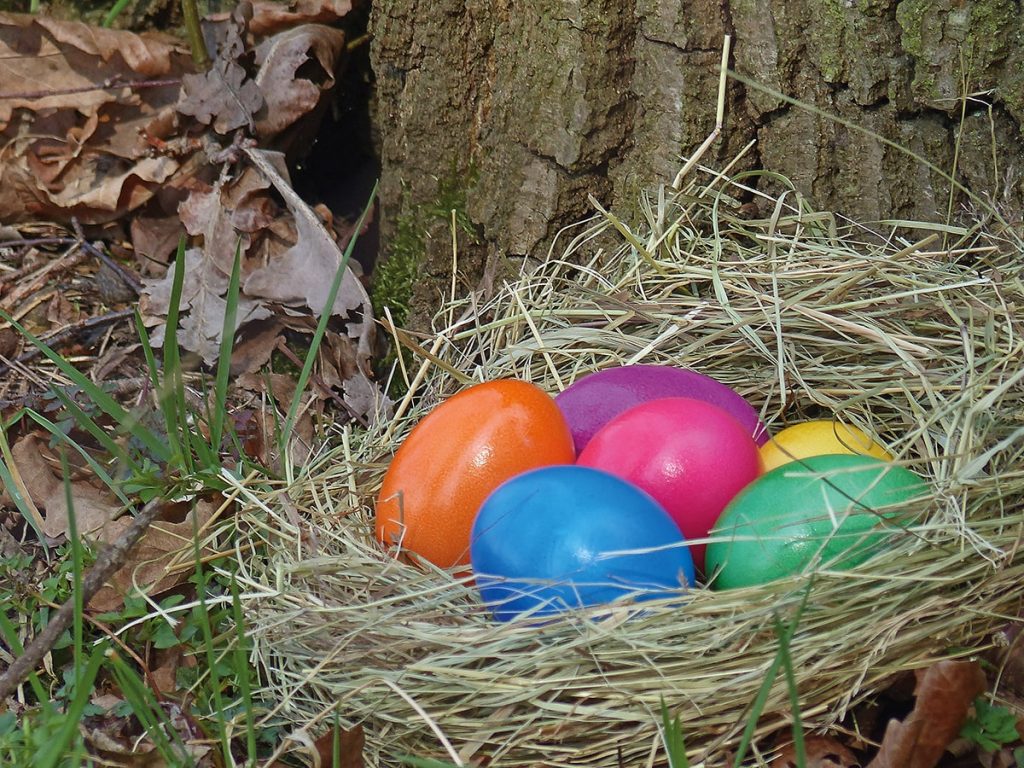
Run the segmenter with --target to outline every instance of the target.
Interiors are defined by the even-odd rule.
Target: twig
[[[66,89],[51,89],[36,91],[5,93],[0,91],[0,100],[34,100],[57,96],[71,95],[101,90],[115,90],[123,88],[128,88],[135,90],[180,85],[181,81],[178,77],[169,79],[129,81],[106,80],[102,83]]]
[[[66,327],[40,339],[48,346],[52,347],[64,342],[69,338],[85,331],[91,330],[115,323],[133,316],[135,309],[131,308],[112,312],[86,319]],[[23,364],[39,356],[43,352],[37,347],[32,347],[14,360],[15,363]],[[10,369],[10,365],[0,363],[0,374],[6,373]]]
[[[124,268],[110,257],[99,247],[86,240],[80,223],[76,218],[72,218],[72,224],[80,243],[81,247],[101,261],[109,268],[137,295],[141,292],[142,286],[140,282]]]
[[[82,579],[81,588],[82,606],[86,606],[112,575],[126,564],[128,555],[163,509],[163,499],[155,499],[146,505],[124,533],[112,544],[102,551]],[[37,666],[51,649],[61,635],[72,623],[75,607],[75,600],[73,595],[63,604],[43,630],[38,633],[26,647],[23,652],[8,668],[0,678],[0,701],[7,699]]]
[[[34,270],[25,275],[16,273],[18,277],[5,276],[0,283],[0,293],[12,280],[17,279],[17,285],[9,287],[9,293],[5,296],[4,303],[11,308],[12,315],[14,307],[23,297],[35,294],[49,277],[74,267],[87,258],[87,254],[81,249],[76,241],[65,254],[54,260],[49,262],[41,268],[33,265]],[[29,280],[22,280],[26,276]]]
[[[0,248],[15,248],[32,247],[42,245],[71,245],[77,242],[75,238],[67,237],[38,237],[40,238],[22,239],[17,239],[0,241]]]

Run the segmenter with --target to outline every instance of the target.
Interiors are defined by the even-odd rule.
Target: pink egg
[[[577,454],[581,453],[595,433],[614,417],[639,404],[660,398],[679,397],[692,398],[710,403],[724,409],[740,422],[759,445],[767,442],[769,435],[757,412],[741,395],[715,379],[691,370],[659,365],[634,365],[605,369],[583,377],[557,396],[556,403],[565,417],[573,434]]]
[[[667,510],[687,540],[706,538],[721,512],[739,491],[761,474],[762,466],[757,444],[746,427],[724,409],[701,400],[690,398],[663,398],[637,405],[611,420],[595,434],[579,457],[576,464],[602,469],[632,483],[648,493]],[[693,545],[690,550],[698,570],[703,570],[705,545]]]

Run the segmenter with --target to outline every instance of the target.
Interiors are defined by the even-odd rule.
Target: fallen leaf
[[[69,534],[68,508],[63,480],[58,459],[49,448],[47,439],[36,431],[20,437],[11,448],[13,460],[33,503],[43,514],[43,532],[51,538]],[[82,536],[94,535],[105,528],[121,510],[121,505],[111,493],[102,491],[83,479],[72,477],[70,484],[72,501],[78,533]]]
[[[218,358],[227,305],[226,296],[230,278],[218,269],[211,259],[206,258],[200,249],[189,249],[185,254],[185,274],[179,309],[183,313],[177,337],[179,345],[202,356],[205,362],[212,365]],[[145,282],[142,311],[151,318],[156,315],[165,316],[169,309],[173,283],[173,269],[169,269],[164,279]],[[236,315],[235,330],[248,321],[268,317],[271,313],[265,306],[244,296],[239,296]],[[159,348],[163,346],[165,326],[161,324],[151,336],[152,346]]]
[[[968,716],[972,703],[986,688],[985,676],[977,662],[944,660],[917,672],[916,699],[914,710],[901,722],[892,719],[888,725],[879,751],[867,768],[932,768],[937,765],[949,745],[956,739]]]
[[[94,27],[81,22],[63,21],[45,16],[0,12],[0,81],[3,85],[4,98],[0,99],[0,124],[7,124],[16,110],[27,109],[34,112],[71,108],[87,115],[101,105],[118,101],[124,97],[121,89],[96,87],[103,82],[118,83],[133,75],[142,78],[159,78],[172,77],[188,68],[188,49],[174,37],[158,33],[137,34],[132,32]]]
[[[264,35],[286,28],[290,28],[303,23],[316,22],[328,24],[340,20],[354,8],[351,0],[293,0],[289,3],[275,2],[268,0],[256,0],[253,4],[253,16],[250,22],[250,29],[253,34]]]
[[[187,75],[182,78],[182,99],[176,108],[180,113],[191,116],[201,123],[212,126],[217,133],[224,134],[244,126],[254,127],[254,114],[263,104],[263,98],[258,86],[237,62],[219,60],[216,65],[204,73]]]
[[[123,605],[124,598],[136,587],[151,595],[157,595],[185,581],[191,573],[189,565],[194,562],[193,542],[195,530],[202,531],[216,510],[219,503],[208,499],[200,499],[191,504],[183,502],[166,505],[161,519],[155,521],[132,550],[127,562],[97,594],[90,603],[90,609],[101,613],[117,609]],[[128,517],[122,517],[105,526],[93,536],[104,543],[113,543],[132,522]],[[210,548],[202,548],[201,554],[211,554]]]
[[[362,725],[356,725],[350,729],[337,729],[337,736],[339,761],[334,761],[335,728],[330,729],[314,742],[315,755],[313,764],[319,768],[364,768],[363,752],[365,741]]]
[[[137,216],[132,219],[130,226],[131,241],[136,255],[138,268],[146,274],[152,274],[151,270],[154,266],[167,264],[175,251],[180,238],[186,233],[179,217],[149,217]]]
[[[804,743],[805,768],[859,768],[860,764],[859,760],[850,749],[833,737],[821,736],[805,736]],[[798,768],[796,747],[791,743],[782,748],[779,753],[771,762],[772,768]]]
[[[187,172],[179,157],[153,156],[151,140],[160,139],[173,129],[174,104],[178,96],[178,79],[192,67],[187,48],[170,36],[104,29],[40,16],[0,13],[0,140],[5,148],[4,162],[0,166],[0,220],[15,221],[43,218],[65,222],[73,216],[86,223],[108,222],[148,201],[177,175]]]
[[[280,154],[247,148],[246,153],[282,196],[295,218],[298,242],[266,266],[252,271],[245,281],[244,288],[247,295],[260,297],[291,306],[304,306],[318,315],[324,311],[329,291],[342,260],[342,250],[316,215],[275,168],[275,164],[280,162]],[[369,297],[350,269],[346,268],[331,313],[342,318],[357,309],[369,307]],[[371,315],[365,315],[362,323],[372,324]]]
[[[138,722],[134,716],[116,716],[108,715],[86,717],[80,725],[79,732],[83,735],[91,756],[101,758],[104,765],[119,766],[123,768],[171,768],[153,741],[149,733],[139,733]],[[174,731],[170,748],[174,757],[172,766],[188,765],[197,768],[206,768],[219,763],[207,760],[213,749],[196,725],[194,719],[177,704],[162,699],[158,704],[162,711],[159,717],[165,738],[168,731]]]
[[[235,378],[256,372],[270,361],[284,330],[282,323],[276,318],[270,318],[250,323],[240,331],[232,352],[231,361],[231,376]]]
[[[263,42],[256,50],[256,61],[260,67],[256,80],[265,102],[256,122],[256,134],[263,142],[267,142],[304,117],[315,113],[323,98],[335,85],[334,74],[345,51],[346,36],[343,31],[322,25],[308,24],[281,33]],[[314,61],[318,66],[310,66]]]
[[[184,651],[181,645],[177,645],[170,648],[158,648],[154,650],[153,664],[151,668],[149,677],[154,685],[158,689],[160,694],[174,693],[178,690],[177,679],[177,671],[181,663]]]
[[[244,2],[237,5],[228,22],[218,27],[221,32],[212,66],[205,72],[187,75],[182,78],[181,97],[177,105],[177,112],[193,117],[202,124],[212,126],[217,133],[224,134],[244,126],[253,129],[255,113],[264,105],[263,93],[240,61],[246,51],[244,39],[252,6]]]

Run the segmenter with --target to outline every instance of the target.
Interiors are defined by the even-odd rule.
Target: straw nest
[[[866,228],[808,211],[796,195],[760,199],[766,218],[743,219],[736,184],[716,177],[705,186],[657,192],[641,203],[644,225],[630,228],[607,211],[567,232],[546,261],[496,290],[493,298],[453,300],[438,316],[437,336],[417,344],[401,336],[415,360],[402,374],[412,386],[393,418],[366,430],[345,430],[280,494],[255,500],[241,518],[249,546],[269,556],[243,559],[248,623],[277,714],[300,724],[363,723],[372,763],[394,765],[402,753],[500,765],[646,765],[663,761],[657,725],[661,697],[680,718],[691,757],[716,766],[734,746],[779,648],[775,621],[792,622],[802,598],[809,595],[789,647],[804,724],[827,727],[892,674],[991,645],[994,630],[1019,610],[1024,561],[1016,554],[1024,525],[1024,416],[1021,246],[1013,236],[922,224]],[[638,616],[622,605],[602,612],[569,614],[544,627],[492,622],[471,586],[443,572],[396,562],[372,541],[373,503],[390,456],[422,414],[469,383],[508,376],[533,381],[553,394],[590,371],[639,362],[691,367],[734,387],[759,409],[772,430],[808,418],[835,416],[877,435],[904,465],[928,479],[935,494],[912,510],[914,522],[888,549],[850,572],[827,571],[753,588],[722,592],[694,589],[682,607],[672,601],[648,603]],[[791,719],[787,688],[779,679],[758,721],[761,736],[784,728]]]

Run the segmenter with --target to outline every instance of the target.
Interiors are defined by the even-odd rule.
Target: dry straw
[[[471,381],[518,376],[554,393],[591,371],[624,364],[655,363],[694,368],[730,385],[750,400],[773,429],[808,418],[835,416],[877,435],[905,466],[929,479],[935,495],[911,510],[913,525],[892,535],[890,548],[851,572],[818,571],[790,647],[804,721],[818,727],[837,722],[850,707],[897,672],[990,646],[995,630],[1018,613],[1024,565],[1016,553],[1024,525],[1024,415],[1021,245],[1010,235],[929,225],[860,227],[809,210],[794,192],[770,198],[702,171],[705,184],[656,192],[641,203],[643,225],[631,228],[606,211],[566,233],[547,262],[497,289],[489,301],[471,297],[444,308],[435,338],[419,344],[406,376],[415,383],[396,420],[362,431],[347,431],[280,494],[256,500],[242,518],[248,545],[268,554],[265,558],[240,557],[255,653],[267,670],[266,693],[277,705],[274,716],[326,726],[337,711],[343,722],[364,724],[372,763],[395,766],[399,754],[431,756],[467,765],[486,758],[494,765],[639,766],[664,761],[656,726],[661,696],[680,715],[691,759],[721,765],[749,717],[749,708],[778,650],[774,619],[791,620],[809,582],[807,576],[725,593],[696,589],[685,602],[646,603],[640,616],[623,604],[600,615],[570,614],[547,626],[499,625],[482,608],[472,587],[442,572],[403,564],[386,555],[372,540],[373,503],[389,458],[419,417]],[[785,684],[778,680],[758,724],[762,738],[785,727],[791,715]],[[752,193],[765,217],[745,220],[738,199]]]

